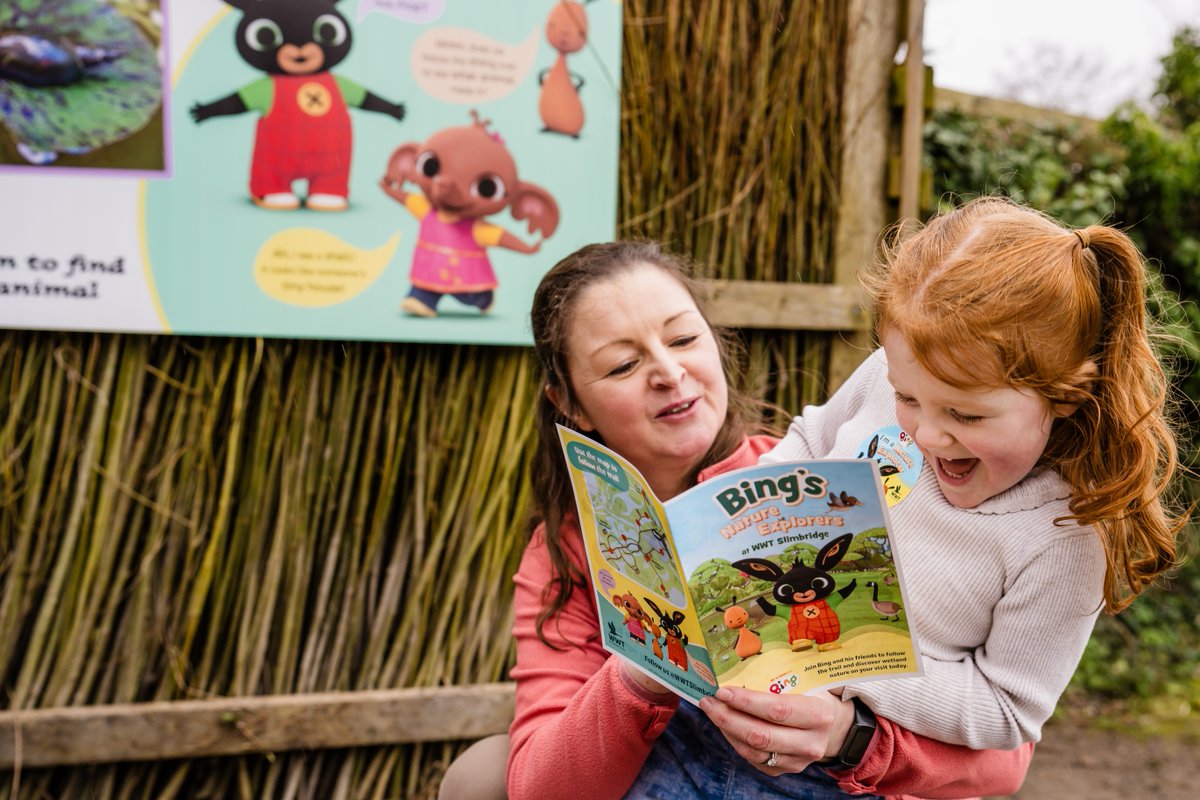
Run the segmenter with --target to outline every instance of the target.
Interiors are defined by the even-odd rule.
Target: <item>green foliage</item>
[[[1157,83],[1155,96],[1160,104],[1159,118],[1163,123],[1182,131],[1200,120],[1200,31],[1194,28],[1186,28],[1175,36],[1171,52],[1162,61],[1163,71]]]
[[[1122,165],[1119,150],[1080,123],[1047,121],[1032,124],[1011,120],[980,117],[956,109],[936,111],[925,132],[926,153],[933,170],[934,191],[943,208],[970,197],[987,194],[1003,194],[1048,212],[1070,225],[1081,226],[1103,222],[1114,214],[1116,198],[1123,196],[1128,170]]]

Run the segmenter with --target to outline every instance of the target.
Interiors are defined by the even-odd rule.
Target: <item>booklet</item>
[[[723,686],[739,686],[776,693],[804,692],[878,678],[920,674],[919,646],[908,622],[900,564],[890,530],[878,464],[870,459],[821,460],[752,466],[709,479],[662,504],[638,471],[617,453],[572,430],[558,426],[584,537],[604,647],[694,703]]]

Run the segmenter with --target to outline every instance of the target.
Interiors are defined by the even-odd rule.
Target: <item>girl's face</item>
[[[1049,401],[1031,391],[1010,386],[957,388],[937,379],[918,362],[903,335],[887,329],[881,338],[888,362],[888,378],[895,391],[897,419],[904,430],[911,435],[933,469],[945,498],[958,508],[972,508],[1019,483],[1033,469],[1046,447],[1054,417]]]
[[[673,276],[654,265],[643,263],[584,290],[576,302],[567,338],[569,380],[575,392],[578,408],[572,418],[582,431],[596,431],[606,444],[627,458],[641,471],[661,499],[685,490],[688,477],[712,444],[725,418],[728,400],[727,387],[715,338],[686,289]],[[550,397],[563,409],[562,398]]]

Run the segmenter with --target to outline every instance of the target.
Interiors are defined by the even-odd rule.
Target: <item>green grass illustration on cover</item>
[[[919,648],[909,627],[901,570],[888,529],[887,508],[876,463],[870,460],[821,460],[749,467],[711,479],[662,504],[633,466],[614,452],[577,432],[558,428],[577,503],[605,647],[693,702],[728,684],[777,693],[810,691],[869,679],[920,674]]]

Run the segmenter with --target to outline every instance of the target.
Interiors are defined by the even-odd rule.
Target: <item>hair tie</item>
[[[1083,249],[1087,249],[1090,248],[1090,240],[1086,232],[1080,228],[1072,231],[1079,241]]]

